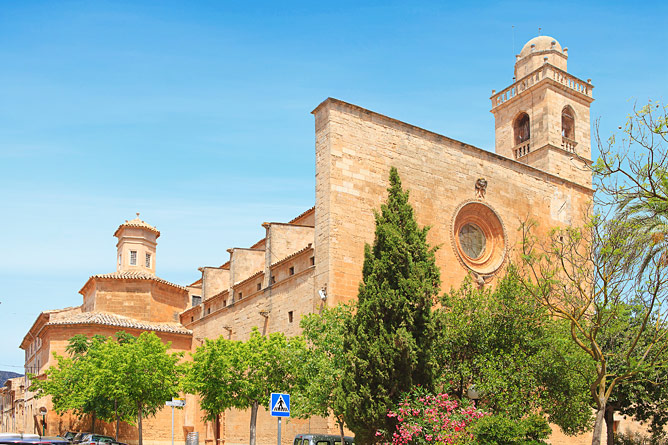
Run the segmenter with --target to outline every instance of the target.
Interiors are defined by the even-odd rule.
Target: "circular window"
[[[458,208],[455,214],[452,234],[453,246],[461,263],[466,267],[480,274],[490,274],[496,272],[504,262],[506,250],[505,231],[501,220],[493,209],[480,201],[470,201],[463,204]]]
[[[470,223],[468,223],[463,226],[459,232],[459,242],[464,253],[472,259],[479,258],[484,251],[486,243],[486,239],[482,230],[477,225]]]

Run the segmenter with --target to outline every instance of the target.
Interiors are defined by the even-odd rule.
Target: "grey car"
[[[341,445],[341,437],[338,435],[314,434],[297,434],[294,440],[293,445]],[[349,436],[344,436],[345,445],[354,445],[354,438]]]

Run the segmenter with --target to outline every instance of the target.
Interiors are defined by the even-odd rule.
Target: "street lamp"
[[[467,390],[467,394],[468,398],[472,400],[475,408],[476,407],[477,409],[477,402],[480,398],[480,394],[478,390],[477,389],[475,384],[471,384]]]

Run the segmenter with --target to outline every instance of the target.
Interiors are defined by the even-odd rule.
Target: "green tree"
[[[314,313],[306,315],[302,320],[300,324],[303,329],[303,335],[307,343],[304,356],[301,360],[298,389],[293,396],[292,407],[296,417],[308,417],[314,415],[325,417],[333,415],[338,425],[342,444],[345,443],[344,436],[344,421],[345,405],[348,395],[342,388],[343,364],[344,351],[343,341],[346,324],[352,316],[352,307],[347,305],[340,305],[333,308],[326,308],[319,314]]]
[[[229,340],[221,336],[214,340],[205,339],[203,344],[196,349],[186,375],[185,384],[185,391],[200,395],[200,406],[205,414],[204,419],[210,421],[217,422],[220,415],[229,408],[235,407],[235,395],[241,392],[242,380],[237,376],[243,366],[240,362],[243,358],[244,346],[242,342]],[[218,432],[215,428],[216,440]]]
[[[51,396],[54,411],[60,414],[71,410],[78,418],[89,415],[91,419],[91,431],[95,432],[96,419],[110,420],[113,412],[113,403],[107,394],[98,391],[96,383],[100,369],[92,364],[88,352],[106,341],[106,338],[99,336],[89,339],[82,335],[76,335],[70,339],[66,348],[69,358],[53,353],[57,364],[47,369],[43,380],[34,379],[30,389],[36,392],[36,398]]]
[[[619,208],[616,218],[626,220],[635,227],[633,249],[642,255],[641,269],[647,266],[651,259],[657,258],[668,264],[668,105],[650,102],[639,108],[635,106],[623,129],[621,138],[611,136],[605,144],[597,135],[598,144],[601,155],[595,164],[596,184],[599,194],[606,203],[611,202]]]
[[[390,187],[387,201],[375,215],[376,227],[373,246],[365,245],[362,283],[360,283],[355,316],[345,325],[344,348],[347,352],[344,367],[343,389],[348,395],[345,410],[346,424],[355,432],[358,443],[366,444],[376,441],[376,429],[392,430],[395,422],[385,415],[401,395],[417,384],[429,390],[433,387],[432,362],[431,354],[433,333],[431,308],[439,290],[440,278],[435,262],[434,249],[430,248],[426,240],[428,228],[419,229],[408,201],[408,192],[403,191],[397,170],[393,167],[390,172]]]
[[[668,265],[655,256],[642,268],[642,259],[634,249],[635,225],[626,221],[594,215],[583,228],[571,227],[552,230],[546,243],[539,243],[530,224],[523,226],[522,258],[524,263],[522,280],[526,290],[555,317],[566,321],[569,325],[571,340],[590,357],[592,364],[589,380],[589,389],[596,412],[592,445],[600,444],[608,402],[619,384],[634,381],[668,364],[666,353],[668,346]],[[609,342],[610,335],[617,336],[614,343]],[[631,306],[636,308],[631,314],[626,310]],[[608,442],[612,443],[612,435],[609,429]]]
[[[623,414],[633,416],[635,420],[647,423],[652,436],[657,439],[665,436],[664,427],[668,421],[668,369],[664,367],[651,367],[640,372],[631,378],[619,382],[612,392],[606,406],[605,418],[608,440],[613,440],[614,411],[618,411]],[[628,337],[629,326],[635,327],[642,319],[643,306],[637,302],[619,307],[619,315],[602,329],[600,336],[603,350],[608,351],[614,351],[625,347]],[[655,328],[655,323],[650,323],[640,337],[639,342],[640,346],[636,348],[632,360],[636,361],[643,359],[637,355],[644,353],[649,341],[656,337]],[[614,355],[608,365],[610,369],[616,370],[625,366],[624,362],[619,363],[619,357]],[[657,361],[668,363],[668,350],[663,350],[663,357],[656,357]]]
[[[208,340],[195,351],[186,382],[186,390],[199,395],[206,420],[216,420],[221,413],[230,408],[251,409],[250,428],[250,445],[256,445],[256,419],[259,405],[268,406],[271,392],[289,392],[295,385],[297,378],[298,357],[303,356],[304,343],[301,337],[286,338],[283,333],[272,333],[264,337],[254,328],[249,339],[245,342],[229,340],[222,337],[214,340]]]
[[[544,413],[567,434],[577,434],[588,428],[591,418],[586,380],[582,377],[590,365],[582,351],[570,342],[563,322],[552,320],[543,306],[526,295],[513,266],[494,289],[475,287],[470,279],[466,279],[459,289],[453,289],[442,297],[441,306],[435,313],[438,336],[434,350],[437,358],[439,376],[444,390],[450,390],[460,399],[467,397],[467,390],[472,384],[481,396],[478,407],[517,420],[538,412]]]
[[[619,139],[613,136],[604,144],[596,131],[600,155],[594,166],[596,215],[587,218],[584,227],[554,229],[547,244],[539,246],[529,224],[524,227],[523,258],[531,291],[555,316],[565,319],[570,325],[572,340],[590,356],[596,368],[590,380],[590,390],[597,413],[594,429],[594,443],[599,443],[604,418],[607,422],[608,444],[613,442],[612,416],[614,408],[651,420],[655,426],[662,422],[662,416],[654,416],[650,413],[665,401],[665,392],[653,390],[652,382],[664,381],[666,360],[666,297],[668,258],[668,143],[668,107],[650,101],[647,105],[633,110]]]
[[[143,444],[143,432],[142,423],[144,418],[154,416],[165,406],[165,402],[178,394],[179,382],[184,368],[178,363],[184,355],[180,353],[169,353],[170,343],[163,343],[154,332],[144,332],[135,338],[121,334],[116,341],[104,342],[99,354],[94,362],[106,371],[101,376],[100,388],[109,392],[112,398],[123,405],[123,412],[136,417],[139,436],[139,445]]]
[[[94,336],[90,341],[83,336],[75,336],[69,341],[68,350],[73,356],[67,358],[56,356],[58,364],[48,370],[46,380],[36,382],[35,387],[39,397],[52,394],[56,413],[73,410],[77,415],[91,414],[94,429],[95,418],[110,421],[115,419],[117,424],[121,420],[129,421],[134,417],[137,421],[140,445],[142,444],[142,420],[147,416],[155,415],[171,397],[177,394],[181,367],[178,363],[183,354],[168,352],[170,344],[164,344],[155,333],[144,332],[137,338],[120,331],[115,337]]]

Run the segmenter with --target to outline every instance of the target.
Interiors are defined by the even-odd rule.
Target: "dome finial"
[[[136,212],[137,219],[138,217],[139,219],[140,213],[141,212]]]
[[[540,37],[542,29],[540,26],[538,29],[538,34]]]

